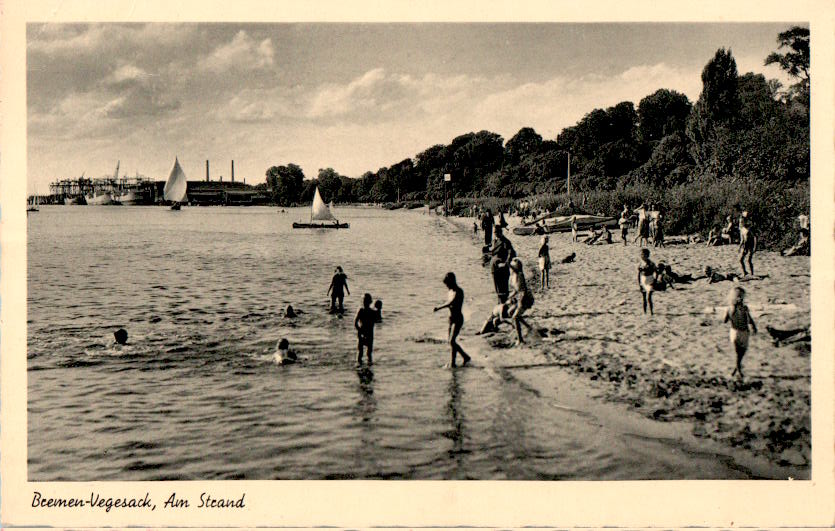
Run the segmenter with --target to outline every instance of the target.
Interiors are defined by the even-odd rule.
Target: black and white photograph
[[[339,21],[261,20],[26,20],[25,27],[25,171],[25,234],[20,235],[25,263],[25,375],[25,443],[24,481],[47,485],[93,482],[161,483],[323,480],[346,488],[372,479],[381,487],[415,480],[552,483],[693,480],[775,480],[808,483],[819,463],[813,459],[812,380],[815,355],[811,333],[832,334],[813,325],[812,236],[819,210],[813,208],[814,22],[787,8],[782,19],[686,21]],[[233,510],[253,498],[203,495],[183,502],[154,493],[157,511],[181,503]],[[59,502],[38,488],[24,500],[36,508]],[[828,216],[822,239],[833,238]],[[832,198],[830,182],[817,189]]]

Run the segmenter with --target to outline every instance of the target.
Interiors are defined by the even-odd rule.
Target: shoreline
[[[748,305],[792,303],[797,311],[764,310],[754,316],[760,333],[752,337],[751,347],[743,362],[747,377],[741,385],[729,376],[733,367],[733,354],[729,352],[728,327],[721,322],[721,315],[706,313],[710,305],[723,305],[730,281],[709,285],[703,279],[672,291],[655,293],[655,317],[644,317],[632,270],[637,268],[638,247],[631,243],[593,246],[570,242],[570,234],[551,234],[551,288],[540,292],[536,260],[539,238],[509,235],[523,265],[527,281],[537,301],[526,314],[533,330],[525,332],[526,347],[511,347],[516,335],[510,323],[503,324],[499,332],[474,336],[491,309],[477,308],[469,324],[468,342],[482,342],[479,354],[497,368],[557,367],[580,380],[591,397],[644,417],[651,425],[678,425],[698,445],[730,452],[742,462],[767,461],[778,477],[811,478],[811,360],[807,342],[778,347],[772,345],[764,327],[788,328],[810,324],[809,257],[785,258],[774,252],[758,252],[755,263],[768,278],[742,284],[749,293]],[[730,271],[736,259],[735,248],[681,245],[652,250],[654,261],[664,260],[681,273],[695,273],[694,265],[709,259],[723,271]],[[451,217],[445,218],[481,248],[483,233],[474,238],[471,218]],[[561,257],[576,251],[577,263],[559,264]],[[802,292],[792,300],[787,284]],[[543,393],[558,393],[558,389],[537,389]]]

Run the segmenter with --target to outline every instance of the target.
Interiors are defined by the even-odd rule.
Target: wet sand
[[[696,437],[713,439],[721,445],[764,458],[775,465],[809,473],[811,436],[809,342],[775,346],[765,326],[788,330],[810,325],[810,266],[809,257],[781,257],[778,253],[760,252],[755,255],[756,273],[766,278],[741,282],[760,334],[752,335],[749,350],[743,362],[744,382],[731,376],[736,359],[729,341],[729,325],[722,323],[721,309],[733,284],[728,281],[710,284],[704,278],[654,295],[655,316],[644,315],[637,283],[638,247],[631,242],[625,247],[620,243],[590,246],[570,241],[570,233],[550,235],[552,265],[550,290],[540,291],[536,261],[540,236],[517,236],[507,233],[523,263],[528,285],[533,289],[537,301],[527,315],[533,330],[525,333],[527,344],[517,348],[512,324],[503,324],[499,332],[480,336],[491,346],[481,353],[487,363],[497,367],[556,365],[583,376],[599,397],[622,404],[658,422],[685,421]],[[651,248],[651,260],[670,264],[676,273],[698,276],[707,264],[720,273],[740,272],[735,246],[707,247],[702,244]],[[471,219],[456,219],[463,230],[471,230]],[[479,328],[488,315],[474,314],[472,320]],[[560,260],[575,251],[575,262],[561,265]],[[481,246],[483,235],[473,236],[474,245]]]

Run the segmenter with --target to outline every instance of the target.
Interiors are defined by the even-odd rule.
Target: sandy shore
[[[766,278],[741,282],[760,333],[753,336],[743,364],[746,377],[743,384],[730,376],[736,360],[728,338],[729,330],[716,306],[723,306],[732,282],[709,283],[704,279],[654,295],[655,316],[644,315],[637,285],[638,246],[617,244],[594,246],[571,242],[569,234],[550,234],[552,262],[550,290],[540,292],[536,260],[540,237],[509,234],[537,300],[527,319],[535,330],[527,335],[529,345],[511,348],[516,335],[508,323],[499,332],[482,336],[492,348],[485,351],[490,363],[499,366],[552,363],[586,377],[606,400],[624,403],[648,417],[660,421],[687,421],[697,437],[709,438],[737,449],[742,448],[775,464],[808,471],[810,464],[811,425],[810,409],[810,354],[808,342],[774,347],[765,325],[785,330],[810,325],[810,263],[808,257],[783,257],[771,252],[756,253],[756,273]],[[739,272],[735,246],[676,245],[652,250],[651,260],[668,262],[676,273],[698,275],[706,264],[722,273]],[[560,264],[561,258],[575,252],[575,263]],[[471,219],[460,218],[461,230],[471,230]],[[487,315],[474,315],[472,319],[480,324]],[[474,235],[474,245],[481,245]]]

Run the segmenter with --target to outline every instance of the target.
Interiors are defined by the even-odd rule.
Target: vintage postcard
[[[6,2],[2,8],[2,314],[2,524],[9,526],[523,527],[528,526],[829,526],[833,524],[833,113],[834,9],[824,1],[707,3],[599,2],[458,2],[415,5],[404,2],[57,2]]]

